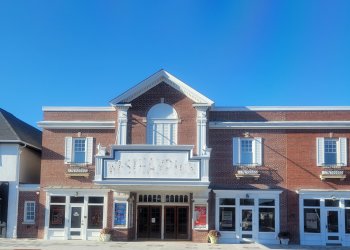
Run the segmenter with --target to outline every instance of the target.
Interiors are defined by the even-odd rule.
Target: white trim
[[[185,95],[196,103],[207,104],[211,106],[214,102],[198,92],[177,78],[166,71],[162,69],[144,80],[132,88],[115,98],[110,101],[110,105],[115,105],[119,103],[128,103],[141,95],[150,89],[162,82],[166,83],[177,90]]]
[[[11,144],[15,143],[22,144],[26,147],[27,146],[34,148],[41,151],[43,149],[40,147],[38,147],[23,141],[19,140],[0,140],[0,143],[7,143]],[[22,146],[21,144],[20,146]]]
[[[215,122],[209,122],[209,129],[350,129],[350,121],[278,121],[256,122],[224,122],[219,121]]]
[[[85,106],[87,107],[69,106],[66,107],[62,106],[43,106],[42,109],[42,111],[54,112],[55,111],[74,112],[103,112],[101,111],[108,112],[113,112],[117,110],[113,107],[91,107]]]
[[[210,110],[212,111],[348,111],[350,110],[350,106],[239,106],[235,107],[214,107]]]
[[[91,128],[92,129],[114,129],[115,127],[115,121],[39,121],[41,122],[37,122],[38,127],[48,129],[70,129],[74,128],[87,129]]]
[[[23,192],[40,191],[40,185],[38,184],[19,184],[19,189],[20,193],[21,191]]]

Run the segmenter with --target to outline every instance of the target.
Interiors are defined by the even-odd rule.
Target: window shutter
[[[155,132],[155,139],[154,144],[159,145],[163,144],[163,124],[156,124],[155,127],[156,125],[155,129],[156,127]]]
[[[170,124],[163,124],[163,145],[168,145],[172,144],[170,142],[171,139],[170,132],[171,128],[170,130]]]
[[[317,138],[316,137],[316,142],[317,146],[316,144],[317,158],[317,166],[323,166],[324,162],[324,138],[319,138],[321,137]]]
[[[93,160],[93,137],[87,137],[86,140],[86,161],[88,164],[92,164]]]
[[[252,163],[256,163],[259,166],[263,165],[262,164],[262,139],[261,137],[257,137],[255,138],[254,139],[253,144],[255,144],[254,157],[254,162]]]
[[[339,138],[339,159],[340,157],[339,163],[343,166],[347,166],[347,138]]]
[[[64,163],[67,164],[71,162],[72,160],[72,137],[65,137],[65,156]]]
[[[233,139],[233,165],[236,166],[240,164],[240,139],[241,138],[235,137]]]

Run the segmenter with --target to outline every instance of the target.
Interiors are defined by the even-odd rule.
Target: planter
[[[112,234],[100,234],[99,239],[99,241],[104,242],[110,241],[111,235]]]
[[[209,236],[209,237],[211,244],[217,244],[218,242],[218,237],[213,236]]]
[[[289,241],[289,238],[281,238],[280,241],[282,245],[288,245]]]

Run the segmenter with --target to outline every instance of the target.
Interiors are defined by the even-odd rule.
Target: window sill
[[[35,225],[35,222],[27,222],[25,221],[21,223],[24,225]]]

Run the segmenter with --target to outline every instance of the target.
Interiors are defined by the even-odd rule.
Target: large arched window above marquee
[[[171,106],[164,103],[160,103],[153,106],[149,111],[147,115],[147,143],[157,145],[177,145],[177,134],[178,116],[176,110]]]

